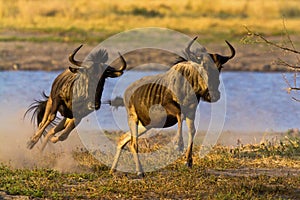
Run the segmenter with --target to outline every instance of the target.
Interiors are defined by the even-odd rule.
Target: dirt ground
[[[68,61],[68,55],[73,52],[74,49],[80,45],[80,44],[56,42],[27,42],[21,41],[3,42],[0,42],[0,70],[45,70],[49,71],[65,69],[71,64]],[[282,71],[287,70],[283,67],[275,64],[276,58],[281,58],[290,63],[296,63],[296,57],[280,51],[276,51],[262,44],[243,44],[240,42],[235,42],[231,44],[236,48],[236,55],[234,59],[227,63],[224,67],[224,71],[235,71],[239,70],[244,71]],[[169,66],[176,61],[176,55],[157,50],[145,49],[147,50],[137,51],[125,54],[125,58],[128,64],[128,69],[146,63],[159,63]],[[224,41],[224,44],[215,43],[206,45],[207,52],[217,53],[224,55],[228,55],[230,52]],[[96,45],[84,45],[77,55],[79,60],[84,58]],[[158,67],[151,65],[153,66],[146,66],[147,71]],[[168,67],[159,66],[159,68],[164,70]]]

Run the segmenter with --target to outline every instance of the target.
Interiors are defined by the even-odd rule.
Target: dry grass
[[[300,33],[300,10],[298,0],[270,0],[266,1],[254,0],[216,0],[190,1],[192,0],[176,1],[170,0],[162,1],[154,0],[150,2],[146,2],[134,0],[122,1],[114,1],[102,0],[98,1],[76,0],[72,1],[48,0],[43,1],[27,0],[18,0],[14,1],[0,0],[0,29],[3,31],[11,30],[35,32],[44,32],[58,34],[52,40],[66,41],[83,40],[101,41],[106,36],[126,30],[143,27],[164,27],[173,29],[190,34],[201,34],[205,35],[210,39],[224,35],[233,38],[246,32],[243,26],[245,25],[261,32],[271,35],[276,35],[281,33],[282,16],[285,16],[289,30],[294,33]],[[16,40],[21,38],[16,37],[10,38],[6,37],[1,40],[7,39]],[[48,36],[45,40],[51,40]]]
[[[214,147],[211,152],[202,158],[199,158],[196,153],[199,147],[195,147],[194,164],[193,169],[186,168],[183,164],[184,160],[183,156],[173,163],[161,169],[147,173],[145,179],[136,179],[135,174],[128,174],[122,173],[117,176],[112,176],[108,174],[109,168],[102,164],[87,152],[83,150],[78,150],[73,153],[73,157],[77,162],[81,172],[77,173],[66,172],[62,173],[51,169],[13,169],[8,166],[0,165],[0,174],[1,178],[0,187],[0,191],[4,191],[8,194],[13,195],[24,195],[33,198],[62,199],[98,199],[102,198],[109,199],[124,198],[151,199],[165,198],[172,199],[274,199],[297,199],[300,195],[300,158],[300,146],[299,133],[295,136],[289,133],[284,140],[263,141],[257,145],[240,145],[234,148],[219,146]],[[143,146],[143,151],[151,151],[148,146]]]

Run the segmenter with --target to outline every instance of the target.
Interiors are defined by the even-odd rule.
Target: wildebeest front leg
[[[175,145],[175,149],[181,152],[183,151],[184,147],[183,139],[182,134],[182,117],[180,113],[178,115],[177,113],[178,127],[177,132],[175,137],[173,141],[174,145]]]
[[[188,118],[187,116],[186,121],[188,129],[189,138],[188,139],[188,145],[186,153],[186,165],[191,168],[193,164],[192,153],[193,143],[195,132],[194,117],[190,117]]]

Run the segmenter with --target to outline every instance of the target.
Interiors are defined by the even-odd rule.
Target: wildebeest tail
[[[45,112],[47,101],[49,97],[44,92],[42,93],[43,99],[44,100],[36,100],[31,104],[26,112],[25,111],[24,118],[28,113],[33,112],[31,118],[31,122],[34,123],[36,117],[36,125],[38,126],[41,122],[43,118]]]
[[[122,97],[117,96],[116,98],[111,100],[105,101],[102,103],[107,104],[108,104],[116,109],[118,109],[118,107],[124,107],[125,105]]]

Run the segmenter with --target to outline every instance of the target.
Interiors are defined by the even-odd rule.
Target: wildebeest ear
[[[228,60],[232,59],[235,55],[235,50],[233,46],[226,40],[225,41],[229,47],[231,52],[231,55],[229,56],[224,56],[217,54],[209,54],[210,56],[211,57],[218,68],[220,72],[220,70],[224,67],[221,65],[225,64]]]
[[[218,68],[223,64],[222,61],[222,59],[220,55],[216,54],[209,54],[212,59]]]

